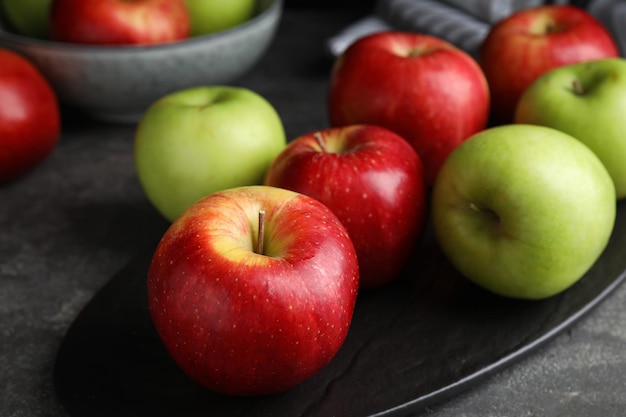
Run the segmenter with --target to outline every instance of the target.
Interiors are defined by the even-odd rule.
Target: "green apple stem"
[[[258,227],[257,248],[256,253],[262,255],[264,254],[264,240],[265,218],[265,210],[261,209],[259,211],[258,223]]]
[[[572,83],[572,88],[575,94],[578,95],[584,95],[585,93],[585,91],[581,84],[579,80],[574,80]]]
[[[493,210],[486,208],[480,206],[472,202],[471,202],[469,208],[470,206],[470,209],[476,212],[490,217],[495,221],[499,221],[500,219],[498,215]]]

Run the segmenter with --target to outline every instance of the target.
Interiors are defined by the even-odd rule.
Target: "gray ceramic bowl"
[[[190,87],[201,85],[227,84],[251,69],[266,51],[276,31],[282,11],[283,0],[258,0],[258,12],[252,19],[238,26],[220,33],[195,37],[179,42],[148,47],[134,46],[113,47],[76,45],[31,38],[11,33],[0,26],[0,46],[14,50],[29,58],[50,82],[61,101],[78,108],[98,119],[119,122],[134,122],[140,119],[146,108],[159,98],[171,92]]]

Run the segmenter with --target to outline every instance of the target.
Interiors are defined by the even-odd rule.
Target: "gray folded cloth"
[[[498,0],[494,1],[476,0],[441,0],[441,2],[449,5],[465,12],[485,22],[492,24],[516,11],[531,7],[535,7],[543,4],[544,0]]]
[[[391,25],[377,15],[370,15],[348,26],[327,41],[327,48],[331,55],[336,56],[340,55],[351,43],[360,38],[369,34],[394,29]]]
[[[476,54],[479,46],[486,35],[490,27],[488,23],[454,7],[435,0],[388,0],[386,1],[379,1],[376,12],[378,16],[388,23],[394,28],[400,30],[427,33],[447,40],[472,54]]]
[[[611,32],[619,47],[621,56],[626,57],[626,1],[622,0],[593,0],[587,7],[590,13],[600,20]]]
[[[476,57],[481,43],[493,24],[515,12],[526,8],[535,7],[545,3],[543,0],[379,0],[375,9],[371,15],[350,25],[328,40],[327,47],[331,55],[338,56],[354,41],[365,35],[386,30],[403,30],[430,34],[445,39]],[[612,34],[618,45],[622,56],[626,56],[626,0],[592,0],[587,2],[588,11],[602,22]],[[551,4],[567,4],[569,0],[551,0]]]

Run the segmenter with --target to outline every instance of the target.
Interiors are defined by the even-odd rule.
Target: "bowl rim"
[[[81,51],[100,54],[117,53],[159,52],[171,49],[175,49],[188,46],[191,47],[209,41],[219,41],[230,36],[236,32],[246,31],[253,27],[258,25],[276,15],[280,14],[283,6],[283,0],[265,0],[271,2],[265,9],[257,13],[249,19],[239,24],[228,29],[213,33],[196,36],[191,36],[182,40],[151,45],[95,45],[61,42],[48,39],[35,38],[11,32],[0,24],[0,47],[2,47],[2,41],[4,40],[31,47],[38,46],[53,49],[68,51]],[[262,4],[263,0],[258,0],[256,5]]]

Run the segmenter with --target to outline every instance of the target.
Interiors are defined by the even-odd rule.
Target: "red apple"
[[[426,208],[426,186],[421,161],[411,145],[400,136],[385,128],[366,125],[353,125],[341,128],[331,128],[304,135],[290,142],[288,146],[274,161],[267,171],[265,184],[289,189],[311,196],[328,206],[345,226],[357,251],[360,274],[360,288],[373,288],[382,286],[396,278],[412,254],[423,227]]]
[[[55,147],[59,139],[61,122],[58,101],[55,93],[43,75],[24,57],[5,49],[0,49],[0,182],[5,182],[15,178],[38,165]]]
[[[50,38],[60,42],[111,45],[129,44],[146,45],[164,43],[185,39],[189,36],[190,28],[190,18],[184,0],[53,0],[50,13]]]
[[[425,170],[427,184],[431,185],[441,165],[451,151],[467,138],[485,127],[489,117],[489,91],[483,74],[477,63],[471,56],[442,39],[422,34],[388,31],[367,36],[353,43],[338,59],[332,73],[328,101],[330,125],[371,124],[391,129],[410,142],[421,157]]]
[[[281,392],[294,387],[326,366],[343,344],[351,322],[358,289],[358,265],[355,250],[345,229],[331,210],[313,198],[287,190],[263,186],[249,186],[216,192],[199,200],[174,221],[158,245],[149,270],[148,283],[149,308],[158,333],[175,361],[194,381],[211,390],[232,395],[257,395]]]
[[[578,7],[567,5],[547,5],[520,11],[502,20],[494,25],[483,42],[480,53],[480,62],[489,83],[494,120],[499,123],[511,123],[516,105],[522,93],[541,75],[551,69],[565,65],[579,62],[619,56],[619,51],[608,30],[588,12]]]

